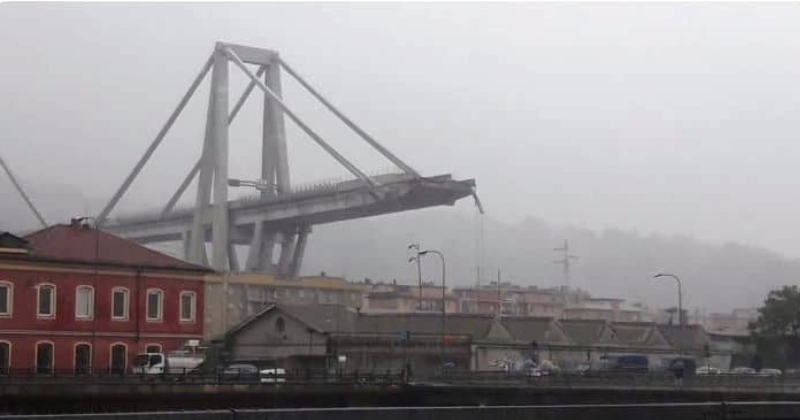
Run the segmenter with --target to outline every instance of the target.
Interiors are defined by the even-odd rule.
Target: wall
[[[114,270],[92,270],[49,265],[15,264],[1,264],[0,269],[0,279],[14,283],[12,316],[0,317],[0,338],[12,342],[12,366],[27,368],[35,364],[35,341],[48,340],[55,342],[54,362],[56,369],[73,369],[74,343],[95,341],[93,366],[102,369],[108,366],[106,353],[111,342],[121,342],[127,344],[130,355],[139,352],[148,342],[162,343],[164,351],[175,350],[188,339],[202,338],[204,314],[204,291],[202,277],[181,276],[149,272],[137,276],[136,271]],[[38,318],[37,313],[37,284],[50,283],[56,285],[55,316],[50,318]],[[89,319],[78,319],[75,315],[76,288],[83,285],[94,287],[95,303],[93,317]],[[149,287],[163,290],[163,318],[158,321],[146,321],[146,291]],[[112,319],[112,290],[116,287],[123,287],[129,290],[128,318],[121,320]],[[179,296],[182,291],[194,291],[196,298],[195,319],[189,322],[179,321]]]
[[[304,324],[278,311],[271,311],[265,316],[249,325],[244,329],[236,333],[228,344],[232,360],[247,360],[251,361],[262,360],[274,360],[279,362],[279,366],[286,368],[299,367],[289,359],[298,356],[322,356],[326,354],[327,343],[324,335],[308,330]],[[283,330],[279,329],[280,320],[283,320]]]
[[[219,336],[246,318],[255,314],[273,303],[296,304],[339,304],[353,308],[365,307],[364,294],[368,286],[350,283],[341,278],[311,277],[292,280],[279,280],[267,275],[247,274],[213,275],[206,277],[206,301],[205,338],[211,338]]]
[[[797,402],[784,404],[754,403],[740,403],[733,405],[720,402],[682,404],[678,403],[665,404],[575,405],[508,406],[480,407],[457,406],[453,407],[410,407],[303,409],[271,409],[202,411],[190,412],[183,411],[140,413],[91,414],[38,416],[7,416],[7,420],[39,419],[44,420],[69,420],[76,419],[99,420],[260,420],[266,419],[277,420],[403,420],[411,419],[424,420],[477,420],[533,418],[551,420],[563,419],[578,420],[638,420],[677,419],[696,420],[714,418],[747,418],[794,419],[800,406]]]

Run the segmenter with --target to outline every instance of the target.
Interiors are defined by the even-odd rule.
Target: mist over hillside
[[[620,297],[660,307],[675,305],[676,291],[674,282],[652,280],[653,274],[667,271],[678,275],[683,279],[684,306],[712,311],[759,305],[770,288],[793,283],[800,277],[800,263],[786,259],[771,251],[737,244],[711,245],[683,236],[644,235],[634,231],[607,230],[595,231],[574,227],[556,227],[532,216],[519,223],[505,224],[483,215],[485,253],[482,280],[484,284],[495,279],[499,268],[502,280],[524,285],[554,286],[563,284],[562,266],[553,262],[562,256],[552,249],[569,240],[571,252],[580,257],[571,267],[571,286],[587,290],[595,296]],[[433,209],[393,216],[317,227],[310,241],[304,271],[308,274],[315,274],[321,271],[354,279],[416,281],[416,268],[407,262],[410,255],[406,248],[409,243],[421,241],[423,246],[440,250],[447,256],[447,282],[452,285],[471,285],[477,282],[476,268],[480,253],[476,251],[476,238],[480,236],[480,226],[476,216],[452,209]],[[436,257],[425,259],[423,273],[426,280],[440,282],[440,267]]]
[[[571,268],[571,286],[587,290],[595,296],[620,297],[658,307],[675,305],[675,285],[667,281],[653,281],[652,275],[661,271],[669,271],[682,277],[684,284],[684,303],[687,308],[712,311],[759,305],[770,288],[793,283],[800,277],[800,262],[788,259],[768,250],[730,243],[722,245],[705,244],[686,236],[647,235],[632,231],[608,230],[599,231],[569,226],[554,226],[541,219],[530,217],[518,223],[503,223],[492,218],[491,214],[479,217],[466,200],[455,208],[438,208],[329,225],[316,226],[310,238],[302,274],[317,274],[324,272],[354,280],[369,279],[410,283],[416,282],[416,266],[408,263],[410,243],[421,243],[424,248],[439,249],[447,256],[447,285],[474,285],[478,282],[477,267],[482,266],[484,284],[496,279],[499,268],[502,280],[524,285],[555,286],[563,284],[562,267],[553,262],[561,256],[552,249],[569,240],[571,252],[579,256]],[[66,223],[72,216],[95,214],[103,200],[88,198],[79,188],[53,184],[32,184],[27,187],[32,198],[49,223]],[[0,182],[0,196],[4,197],[0,211],[0,230],[23,232],[38,228],[38,223],[11,185]],[[423,275],[426,281],[440,282],[440,265],[435,255],[424,259]],[[180,256],[175,246],[158,248]]]

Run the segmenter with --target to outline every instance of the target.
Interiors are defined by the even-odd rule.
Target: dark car
[[[258,382],[260,378],[259,372],[259,368],[253,364],[243,363],[234,363],[220,369],[218,373],[220,380],[227,382]]]
[[[649,364],[647,356],[643,354],[616,354],[614,355],[609,355],[601,358],[601,362],[600,371],[611,373],[647,373],[649,369]]]

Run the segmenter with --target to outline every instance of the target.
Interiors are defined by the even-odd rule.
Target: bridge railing
[[[263,373],[251,371],[228,371],[206,372],[195,370],[173,370],[167,373],[147,374],[136,374],[118,369],[79,368],[65,370],[32,367],[0,370],[0,385],[25,384],[130,384],[160,382],[194,384],[251,384],[296,386],[319,385],[392,386],[411,383],[462,386],[494,386],[556,388],[672,388],[676,387],[706,389],[766,389],[778,392],[800,392],[800,376],[771,377],[754,375],[691,375],[679,380],[674,376],[664,372],[636,373],[596,373],[585,375],[568,373],[539,375],[520,372],[486,371],[450,371],[412,375],[402,370],[366,370],[342,371],[306,368],[286,369],[281,373]]]
[[[286,369],[279,373],[264,373],[248,371],[235,371],[225,370],[214,372],[206,372],[198,370],[174,369],[167,372],[142,374],[116,369],[89,368],[71,369],[57,369],[37,367],[29,368],[0,369],[0,385],[41,383],[114,384],[165,382],[196,384],[251,384],[290,385],[398,385],[407,382],[402,370],[383,370],[337,371],[325,369]]]

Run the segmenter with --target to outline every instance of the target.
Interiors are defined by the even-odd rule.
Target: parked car
[[[728,373],[732,375],[756,375],[756,373],[755,369],[748,367],[738,367],[731,369]]]
[[[643,354],[616,354],[602,357],[601,360],[600,371],[607,373],[647,373],[649,370],[649,364],[647,356]]]
[[[286,382],[286,373],[284,369],[280,368],[270,368],[259,371],[260,379],[260,383],[271,384],[278,384]]]
[[[780,369],[766,368],[762,368],[758,373],[759,376],[774,377],[779,377],[783,374],[782,373]]]
[[[258,367],[252,364],[240,363],[234,363],[222,368],[219,373],[220,379],[224,381],[258,381],[260,376]]]
[[[696,375],[719,375],[721,372],[721,370],[717,368],[708,365],[700,367],[696,371]]]

